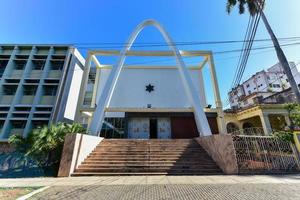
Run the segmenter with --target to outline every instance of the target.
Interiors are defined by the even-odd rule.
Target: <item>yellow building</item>
[[[235,133],[253,134],[267,135],[277,130],[284,130],[289,124],[290,126],[290,121],[288,115],[288,111],[284,108],[284,104],[258,104],[247,108],[234,111],[232,110],[228,110],[224,112],[224,116],[227,130],[228,133],[236,134]]]

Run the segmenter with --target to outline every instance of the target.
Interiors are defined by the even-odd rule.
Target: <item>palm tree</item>
[[[276,51],[277,57],[283,69],[286,74],[292,89],[296,97],[297,102],[300,103],[300,95],[298,87],[292,74],[291,69],[288,62],[286,57],[282,49],[281,48],[277,38],[274,33],[263,11],[264,6],[265,4],[265,0],[227,0],[227,12],[230,13],[233,7],[237,5],[238,5],[239,9],[239,13],[242,14],[245,12],[245,6],[249,7],[248,8],[249,13],[253,16],[260,13],[265,26],[271,38]]]
[[[85,131],[81,124],[75,123],[71,124],[61,123],[53,124],[49,126],[40,127],[30,132],[26,138],[19,135],[12,135],[9,139],[9,143],[16,147],[16,150],[26,155],[27,156],[35,158],[40,166],[45,167],[50,165],[59,163],[64,142],[65,136],[70,133],[84,133]]]

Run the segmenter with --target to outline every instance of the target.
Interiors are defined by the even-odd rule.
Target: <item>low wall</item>
[[[207,152],[218,165],[222,170],[225,174],[237,174],[238,172],[238,167],[237,163],[236,154],[233,141],[231,135],[223,134],[217,134],[219,135],[214,135],[196,138],[197,141]]]
[[[60,163],[59,171],[58,173],[58,177],[66,177],[71,175],[74,171],[78,165],[80,165],[84,160],[95,148],[104,138],[100,137],[83,134],[68,134],[65,139],[62,156]]]
[[[0,153],[10,153],[15,151],[15,148],[6,141],[0,141]]]

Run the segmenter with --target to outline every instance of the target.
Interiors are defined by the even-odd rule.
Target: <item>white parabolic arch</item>
[[[102,123],[104,119],[105,109],[109,104],[118,79],[125,60],[127,51],[129,51],[132,45],[139,34],[144,28],[151,25],[157,28],[171,49],[174,53],[179,70],[181,79],[183,83],[186,94],[193,108],[196,123],[200,136],[206,136],[211,135],[211,132],[206,116],[200,103],[200,95],[193,84],[192,80],[179,51],[171,39],[169,35],[164,29],[157,21],[153,20],[146,20],[137,26],[133,32],[130,36],[127,42],[125,47],[121,50],[118,62],[113,66],[106,82],[102,91],[101,95],[96,104],[97,105],[94,112],[89,132],[93,135],[97,135],[100,131],[102,127]]]

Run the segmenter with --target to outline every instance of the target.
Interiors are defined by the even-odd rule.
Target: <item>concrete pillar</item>
[[[86,89],[88,81],[90,69],[91,65],[92,55],[89,51],[88,54],[86,58],[82,80],[80,88],[80,93],[78,99],[77,107],[76,109],[76,113],[74,121],[80,123],[81,118],[81,114],[80,109],[82,107],[84,100]]]
[[[290,127],[291,123],[290,119],[288,115],[284,115],[285,121],[288,127],[289,125]]]
[[[266,114],[262,113],[261,115],[260,113],[260,117],[262,125],[264,132],[265,135],[268,135],[272,133],[272,129],[269,119],[268,114]]]
[[[217,117],[218,127],[221,134],[227,134],[227,131],[224,118],[223,108],[221,98],[220,96],[218,83],[216,74],[215,67],[213,59],[213,55],[211,54],[208,59],[209,63],[209,67],[210,73],[213,89],[215,101],[217,112],[218,116]]]

